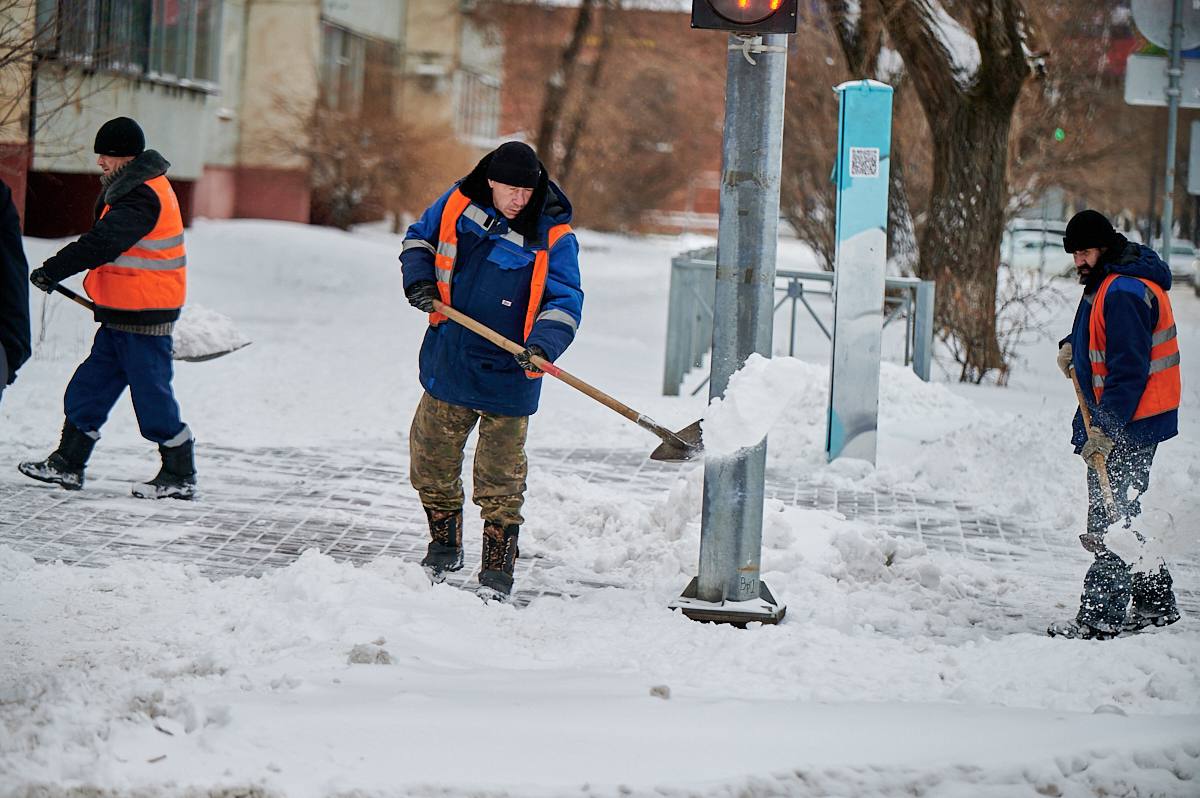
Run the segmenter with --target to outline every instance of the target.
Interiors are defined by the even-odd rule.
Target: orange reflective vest
[[[436,280],[441,302],[451,306],[451,282],[457,254],[457,224],[460,217],[464,215],[486,228],[490,220],[485,211],[477,206],[472,205],[470,200],[457,188],[446,201],[440,220],[438,244],[435,254],[435,266]],[[527,339],[539,315],[549,266],[549,253],[561,238],[572,231],[569,224],[559,224],[549,228],[546,249],[536,250],[531,278],[530,297],[523,330],[524,338]],[[501,236],[524,248],[526,244],[525,238],[512,230]],[[435,326],[446,320],[446,316],[435,312],[429,314],[429,323]],[[526,372],[527,376],[540,379],[542,372]]]
[[[159,198],[160,210],[156,224],[150,232],[110,263],[91,269],[83,281],[85,290],[99,308],[127,311],[174,310],[182,308],[186,295],[186,258],[184,244],[184,227],[176,195],[166,177],[161,175],[145,182]],[[111,208],[106,204],[101,213],[101,219]]]
[[[1136,278],[1142,281],[1158,301],[1159,319],[1152,333],[1148,379],[1133,416],[1134,421],[1178,409],[1181,399],[1180,356],[1173,311],[1166,292],[1151,280]],[[1104,314],[1104,301],[1109,286],[1120,274],[1109,274],[1101,284],[1094,299],[1089,319],[1089,357],[1093,376],[1092,385],[1096,401],[1100,402],[1108,372],[1106,361],[1106,332]]]

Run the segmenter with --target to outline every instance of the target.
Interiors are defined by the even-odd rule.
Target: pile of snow
[[[189,303],[184,309],[174,329],[173,340],[173,356],[177,359],[195,361],[201,361],[232,352],[249,345],[250,341],[238,329],[232,319],[218,312],[194,303]]]
[[[819,331],[799,342],[804,359],[753,358],[720,401],[660,395],[669,255],[699,242],[599,235],[581,232],[587,304],[580,336],[560,364],[674,429],[702,416],[709,452],[730,454],[768,435],[768,468],[830,488],[911,490],[1052,527],[1065,543],[1054,557],[971,559],[832,513],[768,500],[764,509],[762,577],[789,608],[782,625],[744,630],[694,623],[664,608],[697,572],[703,464],[685,464],[656,491],[630,495],[581,474],[530,473],[522,556],[551,555],[583,575],[621,586],[514,607],[486,603],[446,585],[431,586],[416,563],[387,558],[356,568],[312,551],[260,578],[210,579],[194,568],[132,559],[100,570],[44,563],[0,545],[0,795],[141,794],[609,796],[1129,794],[1191,796],[1200,777],[1200,639],[1192,617],[1163,631],[1103,642],[1050,640],[1039,631],[1048,620],[1073,614],[1087,555],[1073,546],[1082,504],[1083,466],[1065,441],[1074,398],[1055,368],[1053,340],[1029,345],[1008,389],[922,382],[898,364],[882,367],[878,467],[850,460],[826,464],[823,450],[829,366]],[[375,232],[355,234],[268,222],[202,222],[189,232],[189,295],[228,316],[255,345],[229,357],[177,370],[176,387],[185,418],[204,446],[336,448],[372,463],[406,457],[406,430],[420,393],[414,364],[426,317],[408,307],[400,290],[397,237]],[[88,346],[93,324],[56,301],[34,298],[37,352],[0,404],[0,459],[13,461],[52,442],[62,419],[57,397]],[[1168,557],[1195,556],[1200,392],[1185,387],[1182,440],[1163,444],[1143,517]],[[596,402],[549,378],[530,433],[530,448],[650,451],[658,441]],[[1200,385],[1200,304],[1180,295],[1176,307],[1187,386]],[[125,399],[107,424],[95,458],[127,457],[143,443]],[[0,485],[29,487],[12,468],[0,470]],[[86,490],[63,502],[114,501]],[[31,262],[56,242],[28,241]]]

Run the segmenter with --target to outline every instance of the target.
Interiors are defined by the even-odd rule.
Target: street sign
[[[1168,106],[1166,90],[1168,85],[1167,71],[1170,60],[1165,56],[1131,55],[1127,61],[1125,87],[1125,102],[1130,105],[1151,106]],[[1180,108],[1200,108],[1200,61],[1188,59],[1182,61],[1182,74],[1180,80]]]
[[[1139,32],[1152,43],[1169,51],[1171,47],[1171,30],[1173,10],[1171,0],[1132,0],[1132,13]],[[1181,48],[1187,51],[1200,45],[1200,0],[1185,0],[1182,7],[1182,22],[1183,26]]]
[[[886,273],[887,226],[893,87],[871,80],[845,82],[834,89],[839,95],[839,140],[834,179],[837,193],[833,344],[825,451],[829,460],[849,456],[875,463],[878,416],[881,337]]]

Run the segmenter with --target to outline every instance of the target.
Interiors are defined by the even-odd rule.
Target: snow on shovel
[[[174,326],[172,359],[193,362],[200,362],[223,356],[251,344],[236,328],[231,320],[219,313],[201,307],[187,306]],[[54,290],[94,313],[95,304],[60,284],[54,284]]]
[[[700,456],[703,452],[700,420],[676,432],[672,432],[656,422],[535,354],[531,359],[534,364],[547,374],[562,381],[656,435],[662,442],[650,455],[651,459],[669,462],[684,462]],[[434,310],[515,355],[524,352],[525,347],[507,339],[490,328],[443,303],[434,299]]]

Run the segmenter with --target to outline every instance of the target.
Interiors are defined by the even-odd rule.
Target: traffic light
[[[754,33],[795,33],[797,29],[797,0],[692,0],[692,28],[723,30]]]

